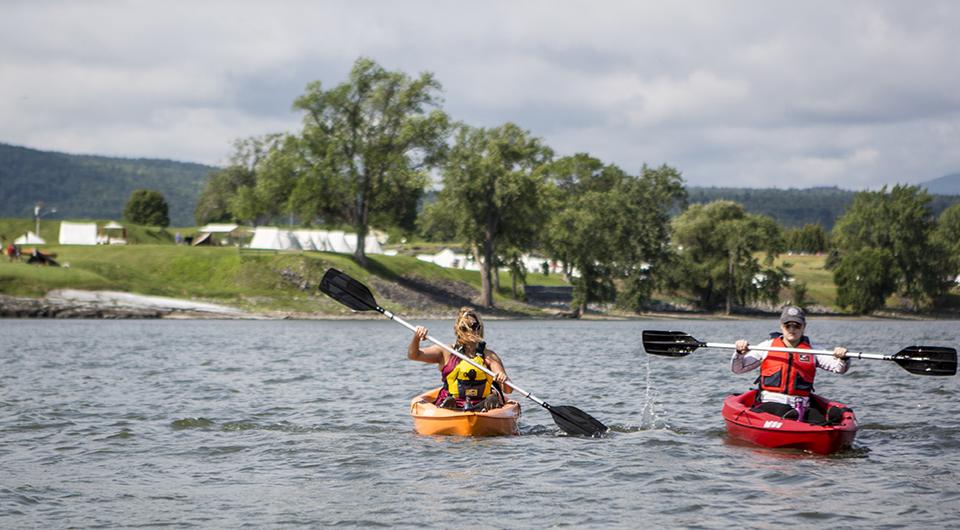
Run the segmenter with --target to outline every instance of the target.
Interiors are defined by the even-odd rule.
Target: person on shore
[[[731,371],[738,374],[760,368],[757,399],[753,408],[785,418],[803,421],[814,424],[824,424],[840,418],[813,407],[810,400],[817,368],[841,374],[847,373],[849,362],[846,358],[846,348],[834,347],[833,357],[809,354],[765,351],[763,347],[781,347],[803,349],[812,349],[809,338],[804,334],[806,323],[803,309],[793,306],[785,306],[780,317],[780,332],[772,334],[772,338],[752,347],[747,340],[742,339],[735,342],[736,350],[731,359]]]
[[[506,383],[508,379],[503,363],[498,354],[487,348],[484,340],[484,327],[479,315],[471,307],[462,307],[459,311],[454,327],[456,341],[451,347],[469,358],[477,364],[488,368],[495,376],[490,376],[436,344],[421,349],[421,341],[428,336],[428,329],[422,326],[416,327],[413,338],[408,348],[408,359],[437,365],[440,370],[442,386],[434,405],[446,408],[469,410],[487,410],[502,406],[505,402],[502,392],[508,393],[512,391]]]

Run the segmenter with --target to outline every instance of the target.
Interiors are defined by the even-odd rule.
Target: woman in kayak
[[[805,316],[803,310],[794,306],[785,306],[780,317],[780,333],[751,348],[747,340],[740,339],[735,344],[736,350],[731,359],[731,370],[735,373],[744,373],[760,367],[760,375],[757,380],[759,390],[756,403],[753,408],[788,419],[797,419],[815,424],[825,424],[824,412],[809,406],[816,369],[818,368],[841,374],[848,370],[849,362],[845,357],[847,350],[842,347],[835,347],[832,357],[808,354],[764,351],[763,347],[782,347],[802,349],[812,349],[809,338],[805,336]]]
[[[437,364],[440,370],[443,387],[439,393],[435,405],[447,408],[458,408],[466,410],[487,410],[502,406],[504,401],[499,388],[506,392],[512,391],[505,383],[508,379],[501,359],[495,352],[486,348],[483,323],[479,316],[471,307],[461,307],[454,328],[456,341],[452,348],[470,358],[477,364],[485,366],[494,374],[493,378],[435,344],[422,349],[419,343],[428,336],[428,329],[422,326],[417,327],[408,349],[408,359],[428,363]]]

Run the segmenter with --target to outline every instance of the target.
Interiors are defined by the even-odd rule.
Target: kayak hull
[[[416,432],[423,435],[487,436],[519,435],[518,423],[521,413],[520,403],[510,400],[502,407],[483,412],[468,412],[441,408],[433,404],[440,390],[438,387],[416,397],[411,402],[411,414]]]
[[[750,410],[756,398],[757,390],[752,390],[743,394],[728,396],[724,401],[722,412],[729,435],[733,438],[770,448],[795,448],[819,454],[830,454],[851,446],[859,427],[855,414],[851,411],[844,412],[842,420],[838,425],[819,426],[782,418],[769,413]],[[828,406],[844,407],[845,405],[814,395],[810,398],[816,400],[825,411]]]

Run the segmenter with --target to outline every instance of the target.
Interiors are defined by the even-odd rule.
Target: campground
[[[369,315],[353,312],[317,291],[318,283],[328,267],[337,267],[370,287],[384,306],[402,315],[447,318],[463,305],[476,305],[481,285],[479,272],[443,267],[417,259],[415,253],[436,251],[452,245],[425,243],[421,245],[386,246],[386,250],[398,250],[398,255],[370,254],[367,268],[360,267],[350,254],[332,252],[251,250],[233,246],[195,246],[174,244],[173,233],[193,234],[190,228],[154,228],[129,225],[126,230],[131,245],[41,245],[37,249],[54,256],[59,266],[28,265],[25,261],[0,260],[0,316],[82,316],[109,317],[113,315],[200,318],[361,318]],[[836,290],[823,255],[782,255],[777,264],[787,266],[796,281],[806,285],[805,305],[814,313],[836,316],[852,316],[836,306]],[[641,315],[621,311],[611,306],[591,306],[586,318],[617,319],[632,318],[741,318],[775,313],[776,307],[739,308],[732,316],[695,310],[688,301],[674,294],[656,293],[648,311]],[[495,310],[484,311],[492,318],[559,318],[570,310],[563,304],[527,303],[513,296],[509,273],[500,272],[500,288],[494,292]],[[526,285],[554,287],[569,286],[560,274],[526,273]],[[0,219],[3,234],[16,234],[34,227],[30,219]],[[958,318],[955,312],[933,315],[887,310],[873,316],[900,318]],[[75,310],[78,305],[86,307],[132,308],[119,314]],[[41,233],[48,236],[56,232],[58,221],[42,221]],[[227,308],[222,311],[202,309],[206,303]],[[179,302],[164,302],[144,297],[161,297]],[[888,308],[896,307],[896,300],[889,300]],[[10,310],[17,305],[33,309]]]

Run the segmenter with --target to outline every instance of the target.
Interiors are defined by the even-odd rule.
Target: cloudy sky
[[[690,185],[773,187],[839,186],[849,189],[874,189],[884,184],[921,182],[960,170],[960,1],[773,2],[767,1],[416,1],[140,1],[0,0],[0,142],[75,153],[158,158],[222,165],[235,139],[299,129],[300,117],[290,106],[309,81],[319,80],[328,88],[343,81],[356,57],[368,56],[387,68],[414,74],[430,70],[443,85],[444,108],[454,118],[475,126],[496,126],[511,120],[541,138],[561,156],[583,151],[635,173],[643,164],[675,166]]]

